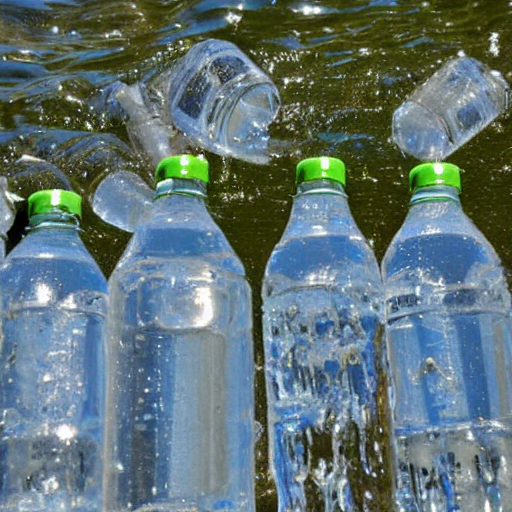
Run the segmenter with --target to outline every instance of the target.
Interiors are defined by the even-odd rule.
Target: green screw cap
[[[30,195],[28,199],[28,212],[29,218],[35,215],[42,214],[52,211],[57,210],[69,213],[81,218],[82,210],[81,206],[82,200],[81,196],[71,191],[56,189],[44,190],[36,192]]]
[[[326,179],[338,182],[344,186],[346,182],[346,177],[345,164],[340,159],[329,157],[316,157],[303,160],[297,165],[296,176],[296,182],[299,184],[308,181]]]
[[[164,180],[172,178],[193,179],[197,179],[207,183],[209,182],[209,165],[206,159],[201,156],[197,157],[192,155],[188,155],[184,154],[165,158],[158,163],[156,170],[156,181],[157,183]]]
[[[461,190],[460,169],[456,165],[448,163],[435,163],[424,163],[417,166],[412,169],[409,174],[409,187],[412,192],[418,188],[435,185],[443,185],[456,187],[459,191]]]

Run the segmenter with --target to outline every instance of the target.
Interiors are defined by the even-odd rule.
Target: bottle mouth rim
[[[207,117],[205,120],[209,139],[216,141],[222,146],[235,148],[240,147],[246,149],[249,140],[268,139],[268,128],[277,116],[280,106],[280,101],[277,89],[271,81],[267,80],[258,81],[245,85],[241,83],[245,76],[240,76],[236,82],[228,84],[219,91],[219,97],[215,102]],[[236,138],[229,133],[229,126],[235,112],[241,103],[258,90],[262,91],[261,95],[267,97],[267,103],[270,107],[270,110],[260,109],[267,114],[259,126],[253,122],[254,129],[250,130],[244,138]],[[238,89],[235,94],[231,89]],[[266,150],[266,143],[262,145]]]

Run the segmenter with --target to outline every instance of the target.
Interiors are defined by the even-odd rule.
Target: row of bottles
[[[30,226],[24,240],[8,255],[0,270],[1,309],[0,368],[0,508],[1,512],[200,511],[254,511],[253,423],[254,419],[252,321],[251,293],[242,265],[205,206],[208,165],[204,159],[179,155],[162,161],[157,170],[155,198],[108,283],[79,238],[80,195],[61,190],[39,191],[29,197]]]
[[[380,273],[374,256],[350,215],[344,190],[345,176],[341,160],[323,158],[303,161],[297,168],[298,191],[287,228],[268,262],[263,285],[263,311],[271,466],[278,493],[280,512],[319,510],[332,511],[393,511],[395,506],[399,512],[510,512],[512,508],[512,338],[511,302],[501,264],[495,251],[462,210],[459,195],[461,187],[459,168],[448,163],[421,164],[410,172],[411,201],[408,216],[386,251]],[[387,482],[386,437],[380,429],[386,426],[386,409],[391,409],[391,434],[395,463],[396,503],[385,498],[392,485]],[[388,405],[377,380],[384,384],[388,364],[391,382]],[[386,350],[380,342],[383,326],[386,333]],[[364,495],[353,492],[363,487]]]
[[[7,512],[167,512],[254,511],[254,414],[251,292],[241,262],[209,214],[205,202],[209,166],[204,159],[185,155],[163,159],[157,167],[155,197],[139,220],[130,243],[108,282],[79,238],[80,197],[70,191],[40,191],[29,197],[30,226],[23,241],[11,251],[0,269],[0,510]],[[410,171],[411,204],[407,218],[387,250],[381,268],[351,215],[345,192],[345,167],[340,160],[324,157],[304,160],[297,166],[297,192],[288,224],[267,265],[263,285],[263,312],[270,462],[281,512],[338,511],[461,512],[512,512],[512,330],[510,297],[497,254],[460,208],[460,169],[450,164],[423,164]]]

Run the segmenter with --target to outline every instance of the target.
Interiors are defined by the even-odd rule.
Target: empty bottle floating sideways
[[[263,323],[268,410],[269,446],[272,473],[277,489],[280,512],[319,510],[375,511],[390,510],[393,505],[381,490],[390,488],[390,474],[385,469],[383,460],[387,454],[383,426],[386,416],[378,411],[376,396],[380,369],[379,355],[383,332],[382,292],[380,272],[374,254],[355,223],[349,209],[345,192],[345,166],[341,160],[321,157],[304,160],[297,167],[298,190],[286,230],[272,253],[266,268],[263,287]],[[366,490],[363,494],[352,491],[362,487]]]
[[[178,61],[168,82],[169,87],[164,96],[168,101],[168,110],[175,126],[203,148],[222,155],[231,155],[239,159],[263,163],[268,161],[267,149],[269,140],[268,127],[277,115],[280,103],[278,90],[267,75],[259,68],[235,45],[226,41],[210,39],[193,46],[185,56]]]
[[[79,219],[81,215],[81,198],[73,192],[60,190],[46,190],[32,194],[28,201],[30,224],[27,235],[7,257],[0,271],[1,322],[2,340],[0,351],[0,509],[4,512],[46,512],[51,511],[102,512],[102,460],[104,412],[104,330],[106,318],[106,280],[79,238]]]
[[[480,62],[472,58],[464,56],[450,60],[420,87],[393,113],[393,138],[397,145],[405,152],[423,161],[441,161],[475,136],[503,112],[507,109],[509,90],[509,86],[498,71],[491,70]]]
[[[109,290],[112,306],[108,321],[109,373],[107,400],[105,495],[104,509],[110,512],[141,511],[254,512],[253,424],[254,420],[252,324],[251,294],[242,264],[209,214],[205,204],[209,164],[203,159],[185,154],[163,160],[156,171],[157,188],[152,209],[140,223],[109,281]]]
[[[398,503],[400,512],[512,512],[512,328],[510,312],[511,301],[500,261],[494,249],[464,213],[459,199],[460,185],[459,169],[454,165],[443,163],[416,166],[410,173],[411,203],[406,219],[386,252],[382,265],[387,315],[387,340],[394,395],[394,427],[398,466]]]
[[[278,113],[280,102],[278,90],[269,77],[235,45],[226,41],[210,39],[193,45],[187,53],[167,70],[148,80],[130,86],[117,82],[106,88],[98,102],[99,107],[124,120],[133,145],[150,161],[156,163],[165,157],[175,154],[180,147],[184,151],[188,145],[195,145],[223,156],[233,156],[240,159],[260,164],[268,161],[269,126]]]

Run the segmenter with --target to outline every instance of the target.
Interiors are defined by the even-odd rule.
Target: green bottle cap
[[[409,187],[412,192],[418,188],[437,185],[443,185],[455,187],[460,191],[461,190],[460,169],[456,165],[448,163],[424,163],[417,166],[412,169],[409,174]]]
[[[326,179],[338,182],[344,186],[346,182],[345,164],[340,159],[329,157],[315,157],[303,160],[297,165],[296,176],[296,182],[299,184],[308,181]]]
[[[35,215],[47,213],[56,210],[58,210],[69,213],[81,218],[82,211],[81,206],[82,200],[81,196],[71,191],[58,189],[54,189],[50,190],[41,190],[30,195],[28,199],[28,212],[29,218]]]
[[[156,170],[156,183],[171,178],[196,179],[208,183],[209,181],[209,165],[206,159],[201,156],[198,157],[191,155],[184,154],[165,158],[158,163]]]

